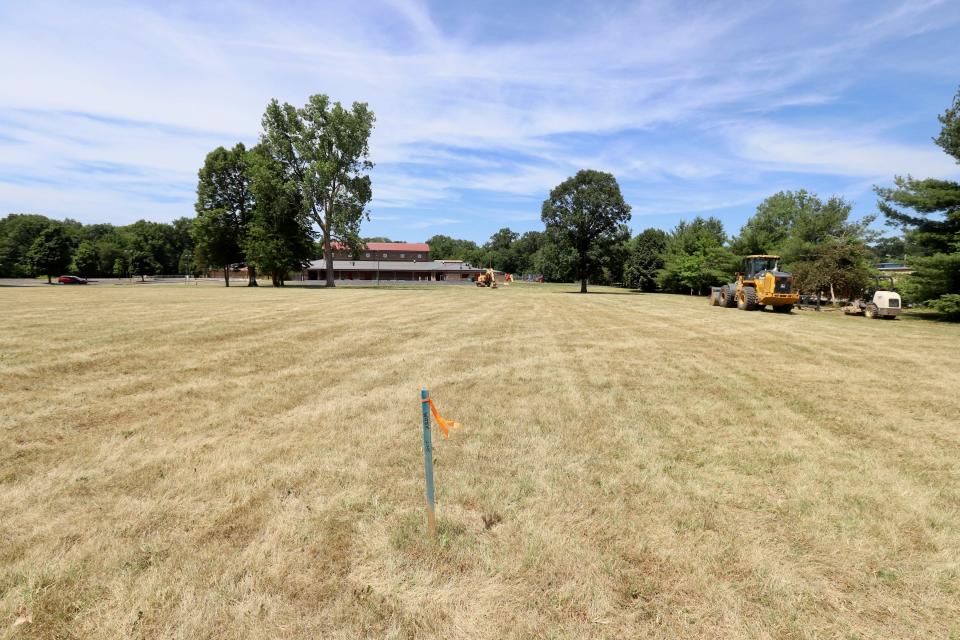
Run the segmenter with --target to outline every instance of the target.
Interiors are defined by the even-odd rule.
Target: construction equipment
[[[710,306],[737,307],[742,310],[757,310],[769,305],[775,312],[790,313],[799,299],[799,295],[794,289],[794,278],[790,273],[779,270],[780,255],[750,255],[743,258],[742,270],[736,274],[736,281],[722,286],[711,288]]]
[[[476,286],[481,287],[486,287],[497,288],[495,272],[492,268],[488,268],[485,272],[477,276],[476,282]]]
[[[900,295],[894,291],[894,282],[892,276],[882,276],[878,275],[874,277],[875,283],[874,287],[863,292],[861,296],[842,308],[843,312],[848,315],[863,315],[868,318],[874,318],[895,319],[902,309],[902,301]]]

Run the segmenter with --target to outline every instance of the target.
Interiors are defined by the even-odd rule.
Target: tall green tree
[[[874,218],[869,217],[857,222],[850,222],[849,217],[852,206],[842,198],[833,196],[825,202],[815,194],[802,189],[796,192],[788,191],[779,192],[767,198],[758,205],[756,212],[741,229],[740,234],[731,241],[731,249],[738,255],[773,253],[779,254],[787,265],[800,260],[820,244],[835,240],[847,240],[866,241],[873,238],[867,228]]]
[[[869,286],[873,272],[870,266],[871,255],[869,250],[862,242],[848,242],[829,241],[814,247],[800,260],[794,263],[791,269],[799,290],[818,293],[824,290],[829,290],[831,299],[835,301],[837,297],[849,299],[854,297]]]
[[[907,261],[914,271],[903,283],[907,297],[929,304],[952,319],[960,319],[960,210],[960,182],[933,178],[919,179],[908,176],[895,176],[893,188],[874,187],[878,197],[878,207],[890,225],[901,228],[904,232],[908,250]],[[933,141],[960,164],[960,91],[958,91],[950,107],[938,118],[941,124],[941,133]]]
[[[576,280],[577,274],[578,255],[576,249],[570,246],[560,235],[559,230],[548,228],[543,232],[544,238],[543,244],[535,254],[532,261],[532,271],[537,274],[542,275],[547,282],[572,282]]]
[[[328,287],[335,286],[331,243],[338,241],[358,251],[361,247],[359,231],[362,220],[370,218],[365,208],[373,197],[369,172],[373,165],[369,158],[369,139],[376,119],[365,103],[354,102],[348,111],[338,102],[331,104],[327,95],[313,95],[303,108],[298,109],[289,104],[271,100],[262,119],[263,132],[261,140],[272,156],[283,168],[286,179],[296,188],[305,211],[320,230]]]
[[[26,254],[26,259],[35,274],[45,274],[48,278],[48,284],[52,282],[52,275],[64,272],[71,262],[71,249],[70,240],[62,225],[54,223],[49,225],[38,233]]]
[[[796,192],[783,191],[770,196],[758,205],[756,212],[741,229],[739,236],[731,242],[732,249],[740,255],[757,254],[776,254],[782,256],[782,267],[794,273],[800,291],[817,292],[828,288],[833,301],[839,296],[848,297],[864,285],[870,271],[871,254],[866,246],[878,236],[868,228],[874,217],[869,216],[857,221],[850,221],[852,205],[841,197],[834,196],[824,201],[815,194],[802,189]]]
[[[648,228],[632,239],[625,268],[624,283],[629,287],[645,291],[655,291],[657,287],[657,277],[664,264],[664,255],[667,247],[668,237],[667,233],[659,229]]]
[[[145,279],[145,275],[156,275],[161,266],[153,257],[151,253],[143,248],[133,250],[129,258],[129,268],[131,275],[140,275],[142,283]]]
[[[55,222],[45,216],[33,214],[11,214],[0,219],[0,277],[24,277],[36,275],[27,257],[28,252],[39,233]]]
[[[197,201],[195,207],[199,218],[203,218],[203,229],[191,236],[197,246],[196,255],[216,260],[216,266],[224,266],[225,285],[229,287],[229,264],[245,262],[242,239],[254,208],[254,198],[250,186],[247,151],[241,142],[229,150],[219,146],[207,155],[203,166],[198,173]],[[248,286],[257,286],[255,269],[248,264]],[[198,246],[202,243],[207,243],[202,247]]]
[[[99,273],[99,258],[94,243],[88,240],[83,240],[74,252],[73,257],[73,264],[77,273],[84,278],[90,277]]]
[[[191,234],[195,244],[194,261],[203,268],[216,267],[222,268],[224,273],[225,285],[229,287],[229,277],[231,265],[235,262],[240,251],[239,246],[240,240],[239,233],[234,216],[227,210],[219,208],[200,211],[191,228]]]
[[[120,256],[115,259],[111,269],[112,275],[118,276],[118,278],[127,276],[129,268],[128,263],[128,259],[124,256]]]
[[[869,248],[874,261],[878,262],[895,261],[900,261],[905,260],[907,253],[907,246],[905,240],[901,235],[897,237],[883,237],[876,239]]]
[[[127,253],[134,250],[147,252],[158,266],[156,272],[173,273],[177,271],[179,259],[182,249],[178,242],[176,232],[170,224],[139,220],[132,224],[122,227],[118,231],[124,238],[124,246]]]
[[[581,285],[580,292],[587,293],[587,281],[598,272],[603,252],[622,239],[624,224],[630,220],[630,207],[624,200],[617,182],[613,174],[592,170],[582,170],[554,188],[542,205],[541,218],[547,228],[555,231],[557,239],[576,252],[576,273]]]
[[[251,163],[251,189],[255,197],[255,204],[252,217],[242,241],[248,264],[270,275],[274,286],[282,286],[287,275],[292,271],[299,271],[308,264],[314,250],[312,228],[301,201],[300,192],[293,183],[286,180],[282,167],[262,144],[250,151]]]
[[[546,237],[544,232],[536,231],[529,231],[522,234],[513,244],[513,249],[516,262],[515,272],[519,274],[531,274],[535,271],[534,266],[534,260],[537,253],[546,244]]]
[[[483,247],[484,255],[484,266],[491,266],[495,269],[509,273],[517,273],[519,262],[515,245],[520,235],[506,226],[494,233]]]
[[[461,260],[477,266],[483,266],[483,252],[474,241],[454,238],[446,235],[438,234],[426,240],[430,248],[430,257],[434,260]]]
[[[122,272],[117,272],[114,267],[118,259],[124,262],[126,261],[127,245],[123,234],[117,228],[111,228],[109,233],[99,238],[95,243],[98,259],[98,275],[115,275],[120,276],[125,275],[125,268]]]
[[[705,219],[699,216],[689,223],[681,221],[668,236],[666,249],[663,255],[663,266],[657,277],[658,285],[666,291],[702,294],[706,288],[728,281],[736,266],[736,258],[725,245],[726,235],[721,221],[713,217]]]

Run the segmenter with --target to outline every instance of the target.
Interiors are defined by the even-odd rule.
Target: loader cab
[[[874,297],[876,292],[895,292],[893,277],[886,275],[882,276],[874,276],[874,283],[866,289],[862,297],[867,300],[872,300]]]
[[[885,275],[883,276],[875,276],[876,290],[881,291],[895,291],[894,284],[894,280],[892,276]]]
[[[741,273],[745,279],[754,279],[766,272],[779,272],[779,263],[780,257],[772,255],[752,255],[744,258],[741,268]]]

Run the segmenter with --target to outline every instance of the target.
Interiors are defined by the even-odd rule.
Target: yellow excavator
[[[741,271],[736,274],[736,282],[712,288],[710,302],[714,306],[732,307],[736,306],[742,310],[757,310],[769,305],[775,312],[790,313],[799,299],[799,294],[794,287],[794,277],[788,272],[780,271],[779,267],[780,255],[747,255],[743,260]]]
[[[476,286],[481,287],[486,287],[497,288],[495,272],[492,268],[488,268],[485,272],[477,276],[476,282]]]

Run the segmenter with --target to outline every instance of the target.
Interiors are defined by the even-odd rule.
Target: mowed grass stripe
[[[495,291],[458,287],[336,290],[144,286],[0,290],[8,328],[0,337],[0,428],[8,444],[0,454],[0,620],[12,621],[19,606],[30,607],[35,622],[0,632],[24,637],[744,637],[948,637],[959,632],[960,512],[958,327],[911,319],[883,323],[802,311],[789,316],[710,308],[704,300],[599,289],[600,295],[571,295],[562,287],[521,285]],[[424,540],[418,389],[427,385],[444,412],[465,425],[448,440],[436,439],[440,540]],[[482,517],[494,514],[503,520],[488,530]]]

